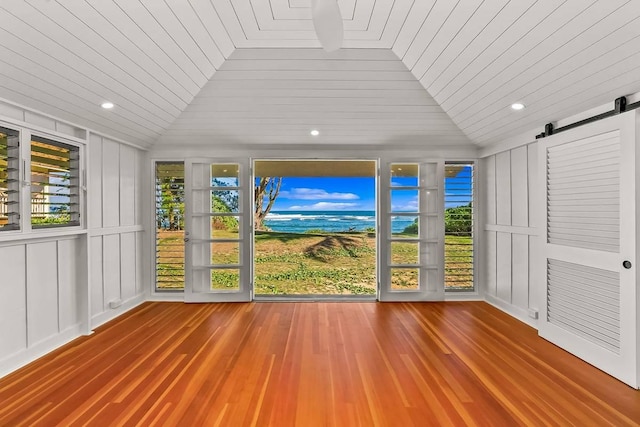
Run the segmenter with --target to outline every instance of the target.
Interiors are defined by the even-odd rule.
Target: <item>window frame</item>
[[[481,255],[478,251],[479,230],[481,218],[479,218],[478,201],[478,182],[479,180],[478,173],[479,162],[474,159],[459,159],[455,160],[447,159],[444,164],[445,170],[445,181],[443,185],[445,196],[443,211],[443,222],[445,219],[445,215],[447,198],[446,193],[447,188],[446,181],[446,167],[452,165],[471,166],[471,183],[470,187],[471,193],[471,236],[472,241],[471,246],[472,257],[471,266],[472,288],[468,289],[462,288],[447,288],[445,283],[445,291],[447,298],[456,295],[476,295],[479,293],[477,280],[480,274],[479,267],[479,258]],[[445,252],[443,259],[445,266],[445,282],[447,277],[446,270],[447,257]],[[446,240],[447,233],[445,227],[445,250],[447,245]]]
[[[21,198],[20,161],[21,157],[20,152],[22,144],[21,137],[22,133],[20,129],[7,126],[3,126],[0,122],[0,131],[8,136],[16,136],[18,140],[18,145],[14,147],[17,154],[14,159],[15,163],[15,173],[11,175],[8,169],[11,167],[9,155],[9,146],[7,145],[7,195],[6,205],[7,207],[7,224],[0,228],[0,233],[17,232],[21,232]],[[17,221],[13,222],[9,219],[11,215],[17,215]],[[9,180],[14,180],[14,189],[10,188]],[[17,204],[16,209],[9,209],[10,204]],[[10,192],[15,193],[12,198]]]
[[[49,136],[43,136],[37,133],[31,132],[29,136],[29,146],[27,147],[29,155],[27,164],[29,168],[25,167],[25,177],[30,177],[28,184],[24,186],[28,188],[28,195],[30,202],[28,205],[29,211],[28,220],[31,230],[56,229],[67,229],[82,226],[83,212],[83,204],[82,195],[84,186],[82,185],[84,168],[82,166],[83,158],[81,145],[73,144],[60,138],[53,138]],[[75,193],[70,193],[69,198],[69,203],[77,205],[77,210],[70,213],[70,223],[57,223],[37,225],[33,223],[33,205],[32,188],[34,173],[32,165],[33,161],[33,151],[32,146],[33,142],[37,142],[47,144],[61,148],[68,148],[77,154],[77,159],[70,159],[70,163],[75,160],[77,174],[69,177],[70,187],[76,187]],[[73,214],[77,215],[77,219],[73,221]],[[28,175],[26,172],[28,168]]]
[[[158,165],[163,164],[182,165],[182,186],[180,190],[182,193],[182,213],[183,217],[182,222],[186,221],[184,209],[185,209],[185,194],[186,190],[185,185],[185,160],[158,159],[152,161],[151,173],[152,177],[151,181],[153,186],[153,219],[154,217],[153,226],[154,233],[153,244],[154,248],[152,253],[156,254],[153,264],[153,292],[159,294],[183,293],[185,284],[185,272],[186,254],[184,248],[181,255],[183,272],[182,277],[182,287],[171,288],[158,286],[159,276],[158,272],[159,264],[158,251],[160,246],[158,240],[158,226],[157,228],[158,214]],[[183,223],[183,234],[182,239],[185,238],[184,232],[186,231]]]
[[[86,188],[87,184],[86,172],[87,150],[85,141],[68,137],[42,129],[36,129],[28,126],[0,120],[0,127],[11,131],[18,132],[19,143],[18,152],[18,206],[17,210],[19,217],[16,227],[9,229],[0,229],[0,242],[25,238],[35,238],[56,235],[77,234],[79,230],[86,230]],[[31,220],[31,142],[33,137],[44,139],[56,144],[62,144],[77,149],[78,156],[77,163],[77,189],[78,219],[77,223],[45,227],[32,227]]]

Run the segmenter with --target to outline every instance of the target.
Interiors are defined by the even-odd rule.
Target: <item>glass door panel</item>
[[[186,244],[187,260],[185,295],[185,301],[190,302],[219,301],[249,301],[252,297],[249,247],[251,214],[248,162],[244,160],[219,162],[209,161],[187,161],[186,184],[186,191],[188,198],[186,213],[187,221]]]
[[[382,217],[380,238],[381,257],[380,261],[381,273],[380,299],[384,301],[442,300],[444,296],[442,274],[443,220],[441,212],[443,194],[441,180],[443,168],[443,162],[407,163],[390,162],[383,166],[380,173],[380,210]]]

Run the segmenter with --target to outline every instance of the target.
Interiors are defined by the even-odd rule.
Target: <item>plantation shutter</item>
[[[551,323],[572,332],[589,341],[601,347],[619,354],[620,350],[620,280],[619,273],[597,268],[552,259],[548,259],[547,319]]]
[[[16,230],[20,228],[19,221],[19,195],[20,191],[19,174],[19,133],[16,131],[0,127],[0,231],[5,230]]]
[[[548,153],[547,183],[548,191],[547,201],[548,217],[547,237],[549,243],[588,249],[597,249],[610,252],[619,252],[620,221],[619,222],[620,206],[619,190],[620,182],[620,138],[618,132],[612,132],[587,139],[549,148]]]
[[[32,137],[31,146],[31,222],[33,228],[80,225],[79,186],[79,148],[77,147],[39,137]]]
[[[540,335],[632,386],[637,387],[636,340],[636,300],[635,271],[636,265],[635,235],[635,115],[622,115],[544,139],[540,144],[540,224],[544,227],[541,236],[543,240],[540,278],[544,278],[545,290],[540,304],[542,313],[539,325]]]

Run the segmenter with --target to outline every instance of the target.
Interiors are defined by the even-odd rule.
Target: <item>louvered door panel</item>
[[[620,173],[620,141],[619,132],[615,131],[583,140],[575,141],[547,149],[547,242],[580,248],[619,252],[619,226],[620,202],[619,195]],[[603,222],[609,227],[605,230],[601,229]]]
[[[556,260],[548,258],[547,321],[568,330],[594,343],[617,353],[620,351],[620,286],[619,273]]]
[[[636,254],[636,169],[637,113],[628,112],[540,140],[538,211],[538,222],[541,226],[540,245],[539,277],[543,278],[539,304],[541,312],[538,328],[541,336],[634,387],[638,387],[637,307],[636,266],[640,261]]]

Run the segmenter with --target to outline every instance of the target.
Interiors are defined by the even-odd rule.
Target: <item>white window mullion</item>
[[[23,131],[20,135],[20,190],[20,219],[21,229],[27,232],[32,230],[30,218],[31,218],[31,207],[30,203],[31,197],[30,191],[31,185],[31,177],[30,172],[31,168],[30,153],[30,147],[31,133],[28,131]]]

